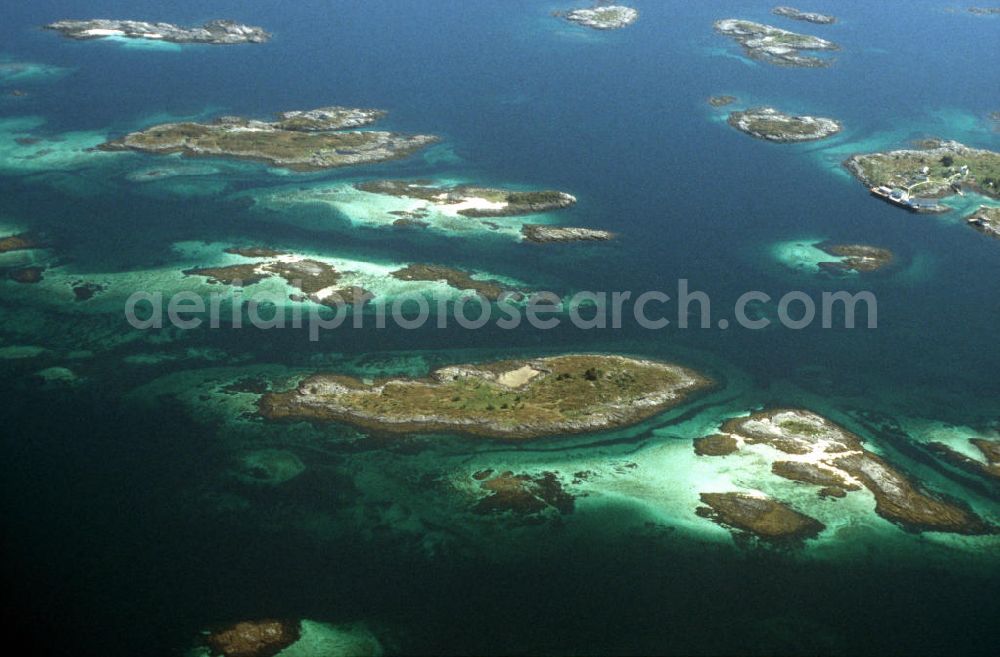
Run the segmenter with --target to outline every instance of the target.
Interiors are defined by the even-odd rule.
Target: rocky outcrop
[[[184,44],[217,44],[221,45],[268,42],[271,35],[259,27],[245,25],[225,20],[215,20],[198,27],[182,27],[167,23],[154,23],[141,21],[121,20],[94,19],[90,20],[62,20],[46,25],[45,28],[60,32],[63,36],[80,40],[98,39],[113,36],[128,38],[162,41]]]
[[[812,12],[803,12],[796,8],[785,6],[779,6],[772,9],[772,14],[795,20],[827,25],[836,23],[836,17],[824,14]]]
[[[39,242],[33,237],[26,233],[21,233],[0,238],[0,254],[9,252],[39,248]]]
[[[605,5],[587,9],[580,9],[557,13],[567,20],[576,24],[593,29],[604,30],[620,29],[629,26],[638,20],[639,12],[634,8],[618,5]]]
[[[518,515],[535,515],[551,509],[561,514],[573,513],[576,498],[564,490],[557,473],[547,472],[534,476],[524,474],[516,476],[511,470],[492,476],[492,471],[476,473],[475,479],[480,482],[480,489],[489,493],[475,505],[474,510],[477,514],[511,513]]]
[[[471,185],[439,186],[430,181],[420,180],[375,180],[356,184],[354,188],[368,193],[423,200],[446,211],[452,211],[457,215],[474,218],[508,217],[543,213],[568,208],[576,203],[576,198],[568,193],[553,190],[521,191]]]
[[[714,27],[718,33],[733,39],[742,45],[746,53],[752,58],[776,65],[798,67],[824,67],[830,65],[832,60],[809,55],[803,55],[800,51],[829,51],[838,50],[839,46],[829,41],[813,36],[800,34],[768,25],[744,20],[726,19],[715,22]]]
[[[527,360],[451,366],[436,370],[424,379],[396,378],[368,381],[332,374],[319,374],[305,378],[293,391],[262,395],[258,406],[260,414],[268,420],[305,420],[344,422],[388,433],[451,432],[494,438],[524,440],[556,435],[584,433],[631,425],[678,405],[711,386],[709,381],[697,373],[673,364],[608,355],[579,354]]]
[[[812,141],[827,138],[841,131],[841,124],[833,119],[818,117],[789,115],[770,107],[760,107],[730,113],[728,121],[731,126],[756,138],[777,142],[793,142]]]
[[[911,532],[935,531],[971,535],[995,533],[997,529],[982,519],[964,503],[927,490],[879,456],[865,449],[861,440],[854,434],[810,411],[790,409],[782,409],[757,413],[748,417],[731,420],[722,427],[720,434],[732,437],[739,446],[764,444],[788,456],[771,463],[772,472],[784,478],[821,487],[819,495],[839,497],[864,486],[875,496],[875,513]]]
[[[231,116],[221,117],[212,123],[175,123],[163,124],[110,141],[100,146],[102,150],[131,150],[157,154],[179,153],[191,157],[216,157],[262,161],[274,166],[300,171],[310,171],[372,163],[404,158],[437,141],[437,137],[426,135],[409,135],[373,130],[358,131],[343,129],[373,123],[385,114],[380,110],[327,107],[314,110],[285,112],[279,115],[278,120],[270,122]]]
[[[711,96],[707,101],[710,106],[715,107],[722,107],[730,105],[738,101],[738,97],[727,95],[723,95],[719,96]]]
[[[996,238],[1000,238],[1000,207],[993,207],[982,205],[975,212],[965,218],[967,225],[990,237]]]
[[[851,271],[866,273],[877,271],[889,265],[894,259],[893,253],[889,250],[868,245],[854,244],[831,244],[824,243],[817,245],[822,251],[842,259],[836,261],[819,263],[820,267],[828,271],[836,272]]]
[[[540,243],[587,241],[607,241],[614,238],[614,234],[608,231],[576,227],[564,227],[539,224],[524,224],[521,231],[526,241]]]
[[[816,537],[825,529],[825,525],[811,517],[801,513],[783,503],[764,496],[738,492],[726,493],[701,493],[700,498],[705,507],[699,507],[696,511],[698,515],[712,520],[718,524],[742,532],[747,532],[765,541],[791,541],[796,542]]]
[[[394,278],[406,281],[425,281],[430,282],[441,281],[453,288],[464,291],[470,290],[482,296],[491,301],[496,301],[506,292],[513,292],[508,285],[496,280],[473,278],[472,273],[458,269],[440,265],[426,264],[411,264],[404,268],[394,271],[390,275]]]
[[[694,448],[697,455],[702,456],[725,456],[733,453],[738,450],[738,443],[732,436],[719,434],[699,438],[694,441]]]
[[[214,656],[229,657],[272,657],[300,639],[300,624],[294,621],[268,620],[240,622],[208,634],[204,641]]]

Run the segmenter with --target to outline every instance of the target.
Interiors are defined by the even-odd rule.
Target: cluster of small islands
[[[425,376],[368,378],[321,371],[301,376],[283,389],[272,381],[254,390],[255,420],[266,423],[346,424],[385,436],[443,433],[516,444],[634,426],[710,393],[719,385],[710,376],[677,364],[610,354],[573,353],[537,358],[451,365],[435,369]],[[701,459],[753,459],[775,477],[800,483],[830,502],[871,494],[874,513],[908,532],[940,532],[973,537],[1000,532],[965,503],[937,493],[866,446],[857,434],[808,409],[770,408],[730,418],[690,446]],[[405,159],[441,141],[436,135],[399,133],[370,128],[387,115],[380,109],[327,106],[314,109],[281,111],[270,120],[225,115],[208,122],[166,122],[104,141],[99,151],[251,161],[292,172],[315,172]],[[610,230],[545,223],[539,216],[573,208],[578,198],[561,190],[530,190],[419,179],[374,178],[349,184],[349,193],[407,202],[386,213],[385,226],[431,231],[450,221],[494,231],[512,227],[521,240],[533,243],[600,242],[616,238]],[[935,138],[905,149],[851,155],[842,165],[876,198],[909,212],[950,212],[946,199],[969,192],[1000,200],[1000,153]],[[247,286],[281,279],[292,289],[291,301],[324,304],[355,299],[369,293],[362,279],[327,262],[266,245],[225,247],[219,261],[183,269],[182,274],[210,285]],[[701,505],[690,512],[721,526],[742,539],[796,546],[822,535],[828,527],[787,501],[752,490],[698,490]],[[462,480],[473,492],[475,514],[533,516],[572,511],[574,498],[559,472],[527,473],[497,467],[477,470]],[[118,38],[215,45],[264,44],[272,37],[262,28],[217,19],[196,28],[134,20],[62,20],[45,26],[75,40]],[[829,54],[841,49],[834,41],[733,17],[715,22],[716,33],[735,42],[753,60],[776,66],[820,69],[835,64]],[[791,114],[770,106],[736,108],[739,98],[722,94],[708,99],[710,107],[728,110],[727,125],[756,139],[781,145],[834,138],[845,127],[835,118]],[[335,631],[307,621],[264,620],[240,623],[205,634],[205,654],[243,657],[279,654],[307,634]],[[410,262],[381,274],[392,281],[443,284],[455,291],[472,291],[491,301],[525,291],[499,278],[436,263]],[[867,273],[885,268],[895,260],[890,250],[870,245],[823,242],[816,246],[831,258],[819,264],[828,273]],[[585,28],[614,31],[636,23],[640,12],[625,6],[599,2],[595,7],[559,12],[558,17]],[[979,437],[970,443],[983,457],[977,460],[943,445],[936,448],[942,458],[985,479],[1000,481],[1000,442]],[[45,281],[47,264],[33,261],[0,268],[4,278],[25,286]],[[968,226],[1000,239],[1000,207],[985,204],[965,219]],[[44,240],[27,231],[0,236],[0,255],[44,249]],[[777,17],[822,26],[836,25],[837,17],[781,6],[771,12]],[[75,299],[84,304],[104,292],[102,284],[78,279],[69,282]],[[378,653],[378,642],[361,628],[337,630],[366,651]],[[286,457],[273,453],[256,456],[251,469],[267,474],[285,468],[267,461]],[[344,188],[293,191],[309,200],[344,195]],[[998,13],[973,7],[972,14]]]

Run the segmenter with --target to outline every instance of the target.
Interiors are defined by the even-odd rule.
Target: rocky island
[[[465,291],[472,291],[491,301],[496,301],[506,292],[518,293],[512,291],[509,286],[499,281],[490,279],[476,279],[471,272],[461,270],[440,265],[426,264],[411,264],[404,268],[394,271],[389,275],[399,280],[410,281],[443,282],[455,289]]]
[[[718,524],[741,532],[745,532],[767,541],[786,541],[797,542],[818,536],[825,528],[823,524],[811,517],[797,511],[786,504],[759,494],[731,492],[729,493],[700,493],[700,499],[707,506],[696,509],[698,515],[712,520]]]
[[[537,243],[571,242],[582,241],[607,241],[614,238],[614,234],[609,231],[577,227],[565,227],[537,224],[526,224],[521,228],[525,241]]]
[[[639,12],[634,8],[612,4],[586,9],[580,9],[561,12],[557,14],[574,23],[589,28],[603,30],[610,30],[624,28],[634,23],[639,18]]]
[[[245,25],[226,20],[215,20],[198,27],[182,27],[168,23],[125,20],[91,19],[93,20],[62,20],[46,25],[45,28],[60,32],[63,36],[79,40],[87,40],[114,37],[160,41],[182,44],[212,44],[221,45],[268,42],[271,35],[259,27]]]
[[[841,130],[841,124],[833,119],[808,116],[794,116],[783,113],[771,107],[761,107],[730,113],[728,123],[733,127],[756,138],[782,143],[820,140],[836,134]]]
[[[837,244],[821,243],[816,247],[829,254],[838,257],[836,261],[819,263],[820,268],[834,273],[848,271],[867,273],[876,271],[890,264],[895,257],[890,250],[863,244]]]
[[[971,7],[967,10],[971,13],[975,15],[989,16],[992,15],[1000,15],[1000,7]]]
[[[982,205],[972,214],[966,217],[967,224],[984,234],[996,238],[1000,238],[1000,207]]]
[[[951,196],[968,189],[992,198],[1000,198],[1000,153],[988,150],[971,148],[955,141],[927,140],[920,144],[922,148],[854,155],[843,165],[868,188],[873,195],[901,208],[916,212],[946,212],[949,207],[934,200]]]
[[[710,106],[715,107],[722,107],[730,105],[738,101],[737,97],[729,95],[722,95],[718,96],[711,96],[707,101]]]
[[[566,208],[576,204],[576,197],[560,191],[516,191],[471,185],[436,186],[430,181],[378,180],[355,184],[356,189],[368,193],[424,200],[448,213],[473,218],[507,217],[542,213]]]
[[[832,24],[836,23],[836,17],[824,14],[812,12],[804,12],[796,8],[785,6],[779,6],[772,9],[772,14],[795,20],[799,20],[816,24]]]
[[[100,149],[111,151],[129,150],[157,154],[181,153],[190,157],[215,157],[262,161],[274,166],[297,171],[309,171],[382,162],[406,157],[439,140],[430,135],[406,135],[382,131],[349,129],[374,123],[385,115],[384,111],[338,107],[325,107],[313,110],[284,112],[273,122],[227,116],[210,123],[187,122],[162,124],[101,144]]]
[[[781,457],[771,461],[771,472],[777,476],[817,487],[820,497],[839,498],[866,487],[874,496],[876,514],[911,532],[933,531],[972,535],[997,533],[997,529],[961,503],[931,492],[897,469],[883,458],[866,449],[859,437],[821,416],[806,410],[778,409],[731,420],[724,424],[719,433],[735,442],[735,449],[724,450],[728,454],[737,453],[757,445],[765,445],[781,453]],[[710,455],[716,450],[707,451],[696,444],[696,451]],[[755,509],[750,509],[751,516],[760,513]]]
[[[343,422],[386,433],[447,432],[510,440],[527,440],[557,435],[593,432],[635,424],[682,403],[710,386],[710,382],[698,373],[673,364],[608,355],[584,354],[444,367],[422,379],[392,378],[367,381],[334,374],[319,374],[307,377],[292,391],[263,394],[258,403],[260,415],[269,420],[298,420]]]
[[[809,55],[804,55],[799,51],[829,51],[838,50],[839,46],[829,41],[813,36],[800,34],[768,25],[749,21],[734,19],[726,19],[715,22],[714,27],[718,33],[731,38],[741,44],[748,55],[755,59],[776,65],[799,67],[824,67],[830,64],[831,60]]]

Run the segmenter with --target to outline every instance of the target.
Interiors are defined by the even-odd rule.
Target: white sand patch
[[[542,373],[529,365],[528,364],[518,369],[505,372],[497,377],[497,382],[501,385],[512,388],[521,388]]]
[[[459,203],[444,205],[440,205],[440,212],[445,215],[454,217],[459,216],[462,211],[471,210],[504,210],[509,204],[505,202],[492,202],[486,199],[475,197],[465,199]]]
[[[95,28],[84,31],[83,35],[84,34],[88,36],[124,36],[124,32],[120,30],[99,28]]]

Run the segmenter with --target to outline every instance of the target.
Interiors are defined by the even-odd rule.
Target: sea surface
[[[920,442],[996,435],[999,419],[1000,244],[966,227],[962,218],[985,198],[955,199],[955,213],[918,217],[876,201],[840,165],[852,153],[902,148],[929,136],[1000,150],[1000,131],[987,115],[1000,110],[1000,17],[976,17],[949,1],[813,2],[801,8],[837,14],[837,25],[820,26],[772,17],[769,2],[631,2],[642,14],[635,26],[612,32],[587,31],[550,15],[573,4],[539,0],[301,0],[297,2],[41,0],[0,9],[0,63],[31,63],[0,79],[0,236],[25,231],[44,236],[50,276],[38,286],[0,282],[0,467],[6,607],[39,655],[180,655],[193,646],[202,630],[249,618],[301,618],[367,627],[391,654],[991,654],[1000,640],[1000,542],[905,532],[874,515],[866,502],[808,501],[833,529],[799,549],[746,545],[692,512],[699,484],[749,482],[754,473],[702,473],[689,445],[730,417],[766,407],[805,407],[844,424],[912,476],[1000,523],[996,485],[971,485],[918,448]],[[726,317],[740,294],[871,290],[878,298],[878,329],[644,329],[629,321],[621,330],[377,329],[333,331],[313,343],[303,331],[217,329],[136,331],[123,318],[123,290],[177,291],[192,282],[177,272],[231,244],[260,244],[333,258],[380,263],[436,262],[520,281],[534,289],[675,292],[680,278],[711,296],[714,317]],[[252,397],[222,393],[220,382],[330,370],[365,376],[424,373],[439,365],[580,351],[607,352],[673,361],[703,371],[721,384],[709,397],[624,431],[514,445],[450,436],[383,439],[346,426],[268,425],[246,416]],[[87,150],[112,136],[169,120],[234,115],[258,117],[328,105],[385,108],[384,129],[441,136],[441,144],[401,162],[307,174],[283,173],[255,163],[110,154]],[[496,235],[381,229],[308,203],[265,212],[244,202],[270,192],[383,177],[450,180],[573,193],[579,204],[540,221],[612,230],[619,237],[609,243],[538,246]],[[457,471],[488,466],[525,471],[617,471],[630,482],[581,494],[575,513],[538,524],[468,515],[449,483]],[[267,45],[213,47],[68,40],[38,27],[59,18],[120,17],[190,24],[228,17],[275,33]],[[758,20],[827,38],[842,46],[829,68],[793,70],[755,61],[712,30],[712,21],[730,17]],[[706,99],[723,93],[739,97],[738,108],[762,105],[838,119],[845,130],[828,141],[789,145],[764,143],[732,130]],[[809,245],[824,241],[874,244],[896,253],[892,267],[863,277],[823,277],[801,259]],[[259,486],[232,474],[240,455],[271,448],[291,453],[306,469],[281,485]],[[169,163],[191,174],[142,183],[127,175]],[[69,288],[75,281],[96,282],[108,291],[79,303]]]

